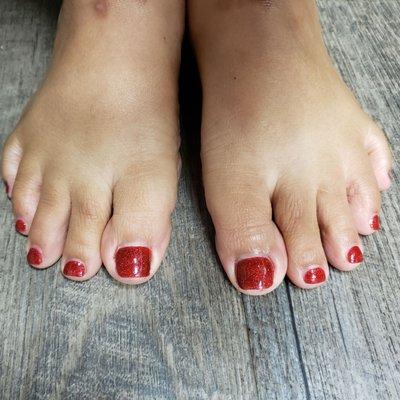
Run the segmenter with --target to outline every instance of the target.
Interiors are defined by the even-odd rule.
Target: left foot
[[[113,278],[126,284],[139,284],[147,281],[155,274],[165,253],[171,231],[170,216],[175,204],[179,165],[179,149],[177,92],[184,3],[180,0],[157,2],[86,0],[64,0],[60,16],[52,63],[43,84],[30,102],[16,128],[6,142],[3,153],[2,172],[12,204],[18,232],[28,236],[27,260],[34,268],[48,268],[61,257],[62,272],[66,278],[82,281],[94,276],[103,263]]]
[[[365,114],[333,68],[323,43],[315,4],[311,0],[271,2],[218,2],[213,0],[191,1],[189,5],[189,21],[202,77],[204,97],[202,135],[202,161],[207,204],[215,225],[217,250],[227,275],[238,290],[248,294],[264,294],[271,291],[281,283],[286,273],[293,283],[302,288],[314,288],[326,282],[329,273],[328,262],[340,270],[351,270],[363,261],[362,245],[359,237],[379,230],[380,191],[390,187],[391,155],[384,135],[375,123]]]

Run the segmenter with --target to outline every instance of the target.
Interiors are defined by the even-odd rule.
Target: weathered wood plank
[[[396,187],[384,197],[384,232],[364,241],[369,256],[366,265],[353,274],[332,273],[329,286],[310,292],[299,291],[287,283],[265,298],[251,298],[238,295],[224,277],[214,252],[212,228],[204,205],[198,156],[198,101],[192,101],[195,84],[191,62],[186,57],[183,81],[183,150],[184,166],[174,224],[174,236],[162,269],[149,284],[136,288],[125,287],[112,281],[103,270],[89,282],[80,285],[63,279],[56,267],[39,272],[29,268],[24,260],[25,240],[13,232],[10,205],[3,194],[0,198],[0,399],[126,399],[131,398],[266,399],[396,399],[400,397],[399,316],[399,191]],[[340,70],[367,110],[385,126],[398,162],[400,156],[399,131],[400,122],[399,55],[400,44],[397,32],[400,16],[400,4],[395,0],[372,2],[365,0],[329,0],[320,3],[327,42]],[[48,62],[55,29],[57,8],[45,1],[23,0],[16,2],[0,0],[0,130],[2,143],[17,120],[24,104],[40,81]]]

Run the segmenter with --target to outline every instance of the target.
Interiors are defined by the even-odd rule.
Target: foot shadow
[[[189,185],[193,200],[204,227],[211,246],[216,254],[214,246],[214,237],[215,233],[211,218],[207,210],[202,179],[202,171],[200,154],[201,144],[201,139],[202,93],[200,77],[194,53],[187,32],[185,32],[182,48],[182,58],[179,82],[180,118],[181,136],[182,142],[181,146],[182,170],[188,172],[190,180]]]
[[[56,21],[58,17],[62,3],[62,0],[17,0],[19,1],[14,3],[13,8],[18,12],[19,9],[21,9],[21,13],[29,9],[34,10],[39,13],[47,14],[47,16]]]

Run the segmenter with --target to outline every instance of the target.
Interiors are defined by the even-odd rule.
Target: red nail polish
[[[362,262],[364,258],[361,250],[360,247],[356,246],[353,246],[349,251],[347,257],[348,261],[352,264],[357,264]]]
[[[370,226],[373,230],[377,231],[380,230],[381,226],[380,223],[380,219],[378,214],[375,214],[371,220],[370,222]]]
[[[316,267],[309,270],[308,270],[304,276],[304,282],[308,284],[318,284],[324,282],[326,279],[326,275],[324,269],[320,267]]]
[[[24,234],[25,233],[27,228],[26,225],[26,224],[23,219],[19,218],[19,220],[18,218],[15,224],[15,227],[16,231],[22,234]]]
[[[236,263],[236,277],[239,287],[244,290],[265,290],[273,285],[275,267],[273,263],[269,258],[263,257],[255,257],[241,260]]]
[[[85,266],[82,262],[73,260],[66,263],[63,270],[64,275],[75,277],[83,277],[85,273]]]
[[[30,265],[40,265],[42,262],[42,253],[39,249],[35,248],[30,248],[30,249],[27,255],[27,260]]]
[[[151,256],[151,251],[148,247],[132,246],[127,247],[123,247],[118,250],[115,255],[116,269],[118,275],[124,278],[137,278],[146,277],[150,275]]]

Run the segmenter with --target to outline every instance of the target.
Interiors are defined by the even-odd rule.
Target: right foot
[[[126,283],[141,283],[151,278],[160,264],[170,237],[170,216],[175,204],[179,162],[177,82],[183,21],[183,3],[179,0],[169,0],[160,3],[99,0],[66,0],[61,12],[52,65],[42,86],[30,102],[18,125],[6,142],[3,157],[3,178],[12,201],[17,230],[28,237],[28,263],[37,268],[49,267],[62,256],[61,270],[69,279],[83,280],[92,277],[104,263],[112,277]]]
[[[190,0],[189,5],[189,22],[201,72],[203,88],[202,157],[205,192],[208,207],[215,226],[217,251],[228,276],[237,289],[248,294],[264,294],[276,288],[287,274],[293,283],[302,288],[314,288],[326,282],[329,273],[328,262],[340,270],[348,271],[359,265],[362,260],[361,242],[358,234],[370,234],[379,229],[380,191],[390,187],[391,156],[384,135],[378,127],[361,109],[332,66],[322,39],[315,2],[311,0],[250,1]]]

